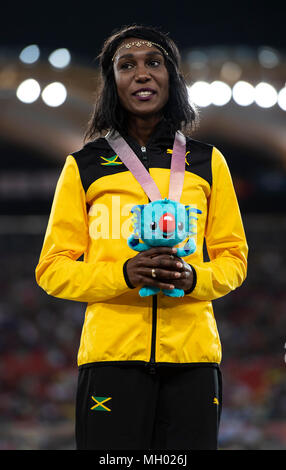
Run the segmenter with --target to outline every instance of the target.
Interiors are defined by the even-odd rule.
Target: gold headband
[[[139,40],[135,41],[124,44],[117,49],[112,59],[113,62],[117,53],[123,48],[129,49],[133,46],[140,47],[144,45],[151,48],[153,46],[160,48],[168,57],[168,54],[166,50],[160,45],[156,43],[150,41],[146,41]]]

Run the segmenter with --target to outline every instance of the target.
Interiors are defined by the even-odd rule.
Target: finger
[[[159,254],[154,257],[158,258],[157,257],[159,258],[166,259],[177,259],[182,261],[182,260],[177,254],[173,253],[171,254]]]
[[[184,260],[178,256],[174,254],[171,255],[161,254],[151,258],[161,262],[162,259],[164,264],[164,260],[166,260],[168,264],[169,261],[170,263],[170,260],[175,263],[174,266],[181,267],[181,268],[185,266],[186,266],[186,264]],[[180,264],[180,265],[178,264],[179,262]]]
[[[156,281],[155,279],[148,277],[146,277],[142,276],[140,280],[140,285],[141,283],[145,286],[157,287],[161,289],[174,289],[174,284],[160,281]]]
[[[169,280],[181,278],[184,274],[177,271],[172,271],[156,268],[143,268],[140,272],[141,274],[142,275],[146,277],[150,277],[154,279],[165,280]],[[155,278],[152,274],[153,269],[154,269],[155,273]]]
[[[187,279],[191,276],[191,272],[187,270],[188,271],[182,271],[180,274],[180,279]]]
[[[184,270],[184,266],[181,260],[180,259],[162,258],[157,257],[157,258],[151,260],[157,265],[155,267],[161,268],[173,271],[176,270],[180,272]]]
[[[172,247],[153,247],[145,251],[144,252],[145,255],[155,257],[153,256],[157,256],[161,254],[167,254],[172,255],[176,254],[177,250],[176,248]]]
[[[164,258],[157,257],[155,258],[141,258],[141,260],[138,260],[138,266],[144,267],[155,268],[160,268],[165,269],[171,271],[183,271],[184,269],[183,263],[178,259],[179,260],[174,260],[169,257],[168,258],[164,257]]]
[[[175,288],[183,289],[184,290],[188,290],[191,286],[193,282],[192,272],[191,274],[190,272],[188,276],[187,274],[187,277],[180,278],[176,280],[172,280],[170,281],[173,285],[174,283]]]

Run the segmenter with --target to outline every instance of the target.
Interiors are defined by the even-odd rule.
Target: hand
[[[189,265],[180,258],[176,256],[176,248],[164,247],[155,247],[139,253],[128,261],[126,268],[127,268],[127,273],[130,283],[135,287],[140,285],[157,287],[161,289],[172,289],[176,287],[186,290],[191,287],[193,280],[193,274]],[[155,274],[156,278],[152,276],[152,269]]]
[[[174,254],[175,255],[172,255],[177,263],[179,263],[178,262],[182,264],[182,268],[177,268],[177,271],[180,272],[181,276],[171,281],[175,288],[181,289],[185,291],[188,291],[193,285],[194,278],[193,271],[189,264],[185,262],[182,258],[179,257]],[[166,259],[170,258],[169,257],[168,255],[160,255],[155,258],[160,258],[161,260]]]

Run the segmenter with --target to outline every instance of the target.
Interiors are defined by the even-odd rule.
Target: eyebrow
[[[159,55],[163,57],[164,57],[162,53],[158,50],[159,51],[150,51],[146,52],[147,57],[148,56]],[[134,56],[134,54],[132,53],[127,53],[125,54],[124,54],[120,56],[119,55],[118,62],[120,59],[129,58],[133,58]]]

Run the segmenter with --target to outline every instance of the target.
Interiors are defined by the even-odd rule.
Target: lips
[[[134,95],[137,99],[142,100],[148,100],[152,98],[156,93],[157,92],[153,89],[149,88],[141,88],[132,93],[133,97]]]
[[[145,87],[143,88],[141,88],[137,90],[132,94],[134,95],[149,94],[153,94],[157,92],[154,89]]]

